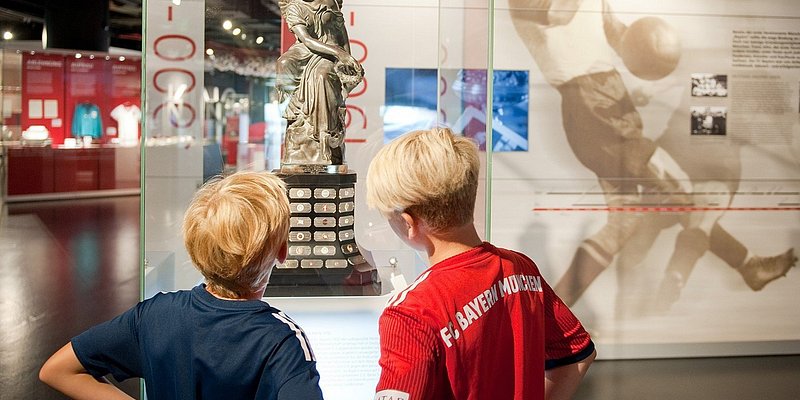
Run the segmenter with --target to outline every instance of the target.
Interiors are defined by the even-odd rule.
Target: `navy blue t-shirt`
[[[84,368],[96,378],[111,374],[119,381],[134,377],[145,378],[147,398],[154,400],[167,399],[322,399],[315,359],[305,334],[288,316],[260,300],[234,301],[218,299],[205,290],[205,284],[188,291],[162,293],[142,302],[114,319],[96,326],[72,339],[73,349]]]

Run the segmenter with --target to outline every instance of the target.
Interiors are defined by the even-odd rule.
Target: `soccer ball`
[[[680,38],[676,30],[662,19],[655,17],[645,17],[635,21],[630,25],[621,38],[620,55],[625,65],[633,74],[642,79],[649,80],[657,80],[663,78],[673,72],[681,58],[681,47]]]

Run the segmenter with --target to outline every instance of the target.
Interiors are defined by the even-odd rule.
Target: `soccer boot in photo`
[[[766,285],[772,281],[786,275],[789,270],[794,266],[798,259],[794,253],[794,249],[792,248],[779,255],[766,257],[756,256],[750,257],[738,270],[747,285],[754,291],[759,291]]]

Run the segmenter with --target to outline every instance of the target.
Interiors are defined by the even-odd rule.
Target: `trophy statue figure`
[[[363,79],[364,69],[350,54],[349,40],[341,8],[343,0],[279,0],[282,17],[298,40],[278,60],[276,86],[284,100],[288,95],[288,103],[283,116],[287,121],[281,165],[278,175],[286,182],[291,210],[288,256],[272,273],[267,295],[336,295],[347,294],[364,295],[381,293],[376,269],[365,260],[355,242],[354,219],[356,173],[347,169],[344,158],[346,97]]]
[[[363,80],[363,68],[350,54],[349,40],[341,8],[342,0],[280,0],[281,14],[298,40],[277,60],[277,87],[283,96],[289,95],[289,101],[284,114],[287,124],[281,167],[283,171],[301,169],[307,171],[316,171],[322,166],[335,166],[344,165],[344,145],[346,106],[345,101],[350,91]]]

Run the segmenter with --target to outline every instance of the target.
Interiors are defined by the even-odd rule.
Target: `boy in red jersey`
[[[415,131],[398,138],[380,150],[370,165],[367,180],[367,203],[382,212],[397,235],[410,246],[426,253],[431,267],[412,284],[392,297],[379,322],[382,372],[376,390],[375,400],[462,399],[509,399],[526,400],[571,398],[596,354],[593,342],[578,320],[542,278],[537,266],[526,255],[496,247],[481,240],[473,224],[473,214],[478,185],[479,163],[477,148],[469,139],[453,135],[448,128],[436,128],[429,131]]]

